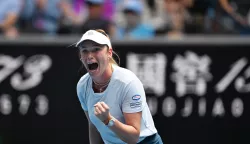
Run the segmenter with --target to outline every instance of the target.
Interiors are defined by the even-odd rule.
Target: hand
[[[106,124],[107,123],[107,119],[108,121],[111,117],[109,110],[109,106],[105,103],[103,102],[99,102],[95,104],[94,107],[95,107],[94,112],[97,117],[103,122]]]

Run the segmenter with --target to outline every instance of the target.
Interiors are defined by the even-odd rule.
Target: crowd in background
[[[250,34],[250,0],[0,0],[0,33],[9,38],[15,38],[24,34],[41,34],[56,35],[65,34],[69,35],[74,34],[81,34],[90,29],[103,29],[109,34],[112,39],[149,39],[157,36],[166,37],[178,37],[187,34],[228,34],[245,35]]]

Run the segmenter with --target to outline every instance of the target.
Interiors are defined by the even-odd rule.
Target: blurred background
[[[0,0],[0,144],[88,144],[88,123],[76,94],[76,85],[80,77],[85,73],[82,69],[77,50],[67,46],[79,40],[82,34],[90,29],[103,29],[108,33],[111,39],[113,48],[120,57],[120,66],[125,67],[134,72],[143,83],[147,97],[147,101],[155,122],[156,127],[163,140],[164,144],[181,144],[185,143],[200,144],[250,144],[249,136],[250,130],[250,46],[250,0],[244,0]]]
[[[250,4],[248,0],[7,0],[1,2],[0,13],[0,30],[1,34],[8,38],[16,38],[26,34],[65,35],[70,35],[83,34],[87,29],[100,28],[108,32],[113,39],[150,39],[156,37],[180,37],[186,34],[200,34],[207,35],[211,34],[244,35],[249,34],[250,18],[250,14],[249,10]]]

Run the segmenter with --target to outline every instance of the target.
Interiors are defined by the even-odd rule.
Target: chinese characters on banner
[[[165,84],[165,80],[166,76],[165,77],[166,72],[166,68],[167,60],[166,56],[162,53],[152,54],[139,54],[129,53],[127,56],[127,68],[135,72],[138,77],[142,82],[144,84],[144,88],[145,88],[147,92],[152,92],[156,94],[156,96],[162,96],[165,92],[166,88]]]
[[[214,101],[211,112],[214,117],[218,116],[223,117],[226,111],[224,107],[223,100],[215,94],[223,93],[234,80],[235,89],[240,93],[250,93],[250,83],[246,83],[250,76],[250,66],[247,67],[248,61],[247,58],[243,57],[228,67],[229,71],[225,76],[221,78],[213,88],[208,87],[207,83],[213,81],[213,76],[217,73],[211,73],[210,68],[213,63],[213,59],[207,55],[199,55],[191,51],[186,51],[184,55],[176,54],[172,62],[167,59],[167,55],[163,53],[147,54],[129,53],[127,56],[127,68],[134,72],[142,82],[144,86],[146,94],[154,94],[156,97],[147,97],[148,104],[153,115],[154,115],[158,112],[157,108],[159,104],[158,99],[159,97],[166,96],[162,104],[162,112],[164,116],[169,117],[173,116],[176,112],[178,99],[185,98],[183,109],[181,111],[181,116],[186,117],[190,116],[193,110],[193,99],[190,97],[184,97],[190,94],[199,97],[198,106],[198,115],[203,116],[206,114],[207,106],[206,98],[211,98],[207,94],[207,89],[213,89],[214,93],[217,97]],[[240,97],[234,97],[231,104],[231,112],[232,116],[237,118],[243,115],[244,109],[244,103]],[[175,83],[175,96],[169,96],[165,94],[168,92],[166,80],[170,80]],[[171,68],[171,73],[167,75],[167,69]],[[246,68],[243,75],[239,74]]]
[[[166,85],[165,87],[166,79],[166,70],[167,60],[166,56],[162,53],[150,54],[141,54],[129,53],[127,56],[127,68],[134,72],[142,82],[144,86],[146,94],[154,94],[158,97],[159,97],[163,96],[166,90]],[[147,99],[150,110],[153,115],[157,113],[157,107],[158,105],[157,98],[153,97],[148,97]]]
[[[209,66],[211,63],[211,59],[207,56],[202,56],[200,57],[194,53],[188,51],[184,57],[180,55],[177,55],[174,60],[172,64],[173,64],[173,69],[176,71],[171,75],[172,81],[176,82],[176,94],[178,97],[182,97],[188,93],[194,94],[198,96],[202,96],[206,93],[207,87],[207,81],[209,81],[213,78],[209,71]]]

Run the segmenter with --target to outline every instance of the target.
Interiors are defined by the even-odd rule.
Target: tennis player
[[[81,77],[77,85],[77,92],[79,100],[89,122],[89,138],[90,144],[99,144],[104,142],[106,144],[122,144],[126,143],[131,144],[163,144],[162,140],[155,127],[153,119],[146,101],[145,91],[141,82],[134,73],[127,69],[120,67],[116,62],[113,57],[114,52],[108,35],[102,30],[88,30],[75,45],[79,50],[80,59],[87,71],[87,73]]]

